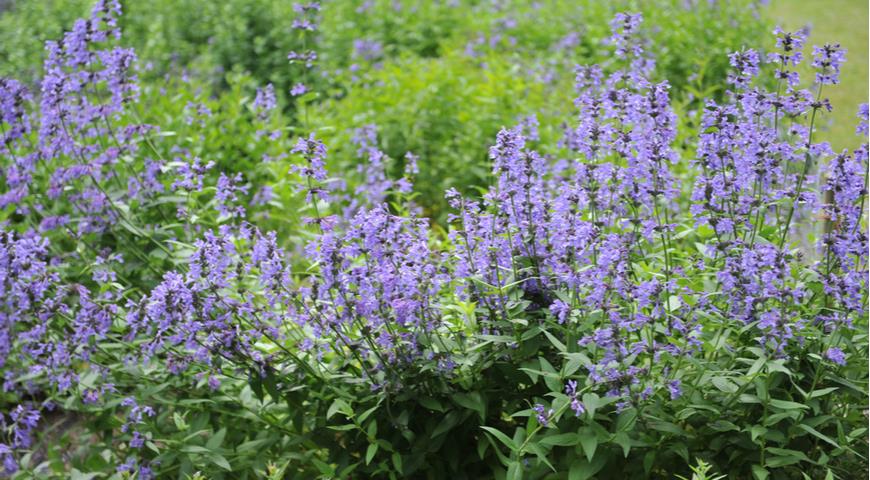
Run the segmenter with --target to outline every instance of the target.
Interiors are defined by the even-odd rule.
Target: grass
[[[842,67],[841,81],[839,85],[825,87],[824,96],[828,97],[834,107],[834,111],[823,118],[823,129],[820,133],[821,138],[830,142],[835,151],[845,148],[853,148],[862,143],[862,139],[855,135],[857,105],[868,102],[868,2],[864,0],[773,0],[765,13],[784,29],[793,30],[810,25],[810,35],[805,52],[806,58],[811,58],[812,44],[839,43],[847,50],[847,63]],[[809,72],[801,72],[808,79]]]

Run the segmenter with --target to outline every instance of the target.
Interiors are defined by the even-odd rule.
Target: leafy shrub
[[[698,132],[686,131],[671,103],[668,81],[657,80],[639,15],[616,14],[608,41],[614,60],[605,68],[589,64],[576,70],[574,114],[501,129],[488,153],[490,189],[478,197],[450,190],[446,233],[420,215],[411,183],[419,180],[415,158],[384,155],[376,128],[359,129],[351,142],[362,162],[356,186],[329,175],[327,145],[302,127],[288,144],[274,88],[254,88],[244,76],[227,76],[230,93],[217,100],[183,81],[140,88],[132,50],[117,46],[119,4],[106,1],[59,42],[50,44],[39,98],[15,79],[0,79],[4,191],[0,235],[0,349],[4,378],[1,457],[8,476],[82,476],[210,478],[417,477],[438,478],[669,478],[675,475],[751,478],[848,477],[867,460],[867,244],[865,209],[869,147],[837,153],[813,139],[816,121],[826,113],[825,86],[836,82],[844,52],[832,44],[818,48],[812,62],[818,77],[806,90],[795,72],[803,34],[776,32],[777,50],[764,59],[751,49],[729,57],[728,92],[702,102]],[[261,186],[273,186],[285,198],[304,198],[302,226],[281,215],[282,204],[256,199]],[[313,28],[318,6],[297,7],[296,29]],[[866,139],[868,110],[864,104],[858,131]],[[314,97],[301,95],[302,118]],[[275,159],[288,146],[294,160]],[[772,71],[774,88],[758,76]]]
[[[397,158],[410,150],[419,156],[424,177],[418,184],[418,202],[440,223],[447,212],[442,192],[452,186],[467,194],[486,184],[486,142],[504,125],[516,122],[519,116],[538,115],[541,121],[564,118],[571,98],[567,80],[575,63],[597,63],[607,61],[601,42],[608,36],[607,19],[631,2],[564,1],[541,4],[525,2],[456,4],[451,2],[327,2],[317,16],[323,22],[317,35],[292,29],[293,9],[291,2],[243,0],[217,2],[199,0],[128,2],[129,13],[120,22],[127,41],[152,68],[141,73],[148,80],[185,68],[217,95],[229,88],[227,73],[250,75],[259,86],[273,85],[291,124],[309,126],[301,114],[311,115],[315,126],[333,128],[341,145],[353,129],[377,122],[386,152]],[[766,30],[754,1],[698,2],[663,0],[638,5],[655,26],[644,33],[658,48],[656,77],[669,79],[678,99],[704,98],[719,87],[727,69],[726,54],[741,47],[749,39],[759,39]],[[0,57],[9,68],[0,74],[17,75],[21,72],[38,72],[43,41],[57,36],[85,6],[78,0],[47,2],[16,2],[0,21],[10,37],[0,44]],[[287,53],[312,50],[317,52],[317,69],[311,73],[287,63]],[[350,150],[336,151],[330,163],[339,169],[354,169],[358,162]],[[294,101],[288,91],[299,83],[307,84],[310,98]]]

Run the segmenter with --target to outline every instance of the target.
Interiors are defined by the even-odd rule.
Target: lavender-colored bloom
[[[266,205],[270,202],[276,198],[272,186],[264,185],[256,192],[251,200],[251,205],[262,206]]]
[[[300,138],[291,150],[291,153],[302,155],[306,162],[305,166],[291,166],[291,171],[298,173],[305,178],[318,182],[324,182],[327,178],[327,173],[325,169],[325,161],[327,150],[325,145],[314,137],[313,133],[307,138]]]
[[[679,398],[682,394],[681,381],[679,380],[673,380],[668,383],[668,388],[670,396],[672,400]]]
[[[269,112],[275,109],[277,105],[277,102],[273,85],[270,83],[261,89],[257,89],[254,101],[252,105],[262,119]]]
[[[578,385],[576,380],[569,380],[566,385],[565,392],[569,397],[571,401],[570,407],[575,414],[575,416],[581,416],[586,410],[579,398],[579,393],[577,390]]]
[[[860,120],[858,125],[856,128],[856,133],[862,136],[867,137],[868,133],[868,118],[870,118],[870,108],[866,103],[859,106],[858,116]]]
[[[321,7],[319,2],[311,2],[307,3],[297,3],[293,4],[293,10],[298,16],[292,21],[291,28],[308,32],[314,32],[317,28],[317,15]]]
[[[290,95],[296,97],[296,96],[300,96],[306,93],[307,93],[308,89],[303,83],[297,83],[291,87],[290,91]]]
[[[756,51],[752,49],[747,49],[742,51],[733,53],[729,55],[730,64],[733,69],[728,75],[728,81],[739,89],[747,89],[750,83],[759,73],[760,57]]]
[[[303,52],[291,51],[288,55],[288,59],[290,63],[294,63],[298,62],[304,64],[305,68],[313,68],[314,63],[317,59],[317,53],[314,51],[307,51]]]
[[[217,202],[217,209],[221,216],[226,217],[244,217],[245,213],[245,209],[238,195],[246,195],[250,186],[242,184],[243,180],[241,174],[237,173],[233,178],[221,173],[217,183],[215,198]]]
[[[23,84],[14,79],[0,78],[0,124],[5,123],[3,131],[0,135],[0,152],[6,152],[9,146],[17,143],[22,137],[30,132],[31,128],[30,117],[27,111],[27,106],[32,100],[30,93]]]
[[[568,318],[571,310],[569,306],[560,300],[557,300],[552,303],[550,307],[550,311],[557,319],[559,324],[564,324]]]
[[[19,470],[19,465],[17,460],[14,455],[14,450],[8,445],[0,442],[0,460],[2,460],[3,468],[3,473],[6,475],[11,476]]]
[[[618,56],[627,56],[630,52],[633,56],[641,53],[637,44],[633,45],[632,39],[637,32],[643,20],[642,14],[616,13],[610,24],[613,35],[609,38],[609,42],[617,47],[616,52]]]
[[[419,156],[411,152],[406,152],[404,157],[405,161],[404,172],[406,177],[411,177],[415,176],[419,174],[419,168],[418,164],[419,160]]]
[[[779,51],[768,54],[768,61],[779,65],[775,75],[780,80],[785,80],[787,85],[791,88],[797,87],[799,81],[799,74],[789,68],[799,65],[803,59],[802,48],[805,41],[806,35],[803,31],[793,32],[786,32],[778,27],[773,32],[776,37],[776,46]]]
[[[204,175],[215,166],[213,160],[203,164],[202,160],[196,157],[193,158],[188,161],[184,161],[180,156],[175,159],[181,164],[177,168],[179,177],[173,182],[172,187],[189,191],[197,191],[203,188]]]
[[[813,59],[812,66],[819,70],[816,74],[816,81],[820,84],[835,84],[839,83],[839,78],[840,68],[845,59],[846,50],[841,48],[839,44],[826,44],[822,46],[813,46]]]
[[[32,443],[32,432],[37,426],[40,419],[40,415],[39,411],[28,406],[18,404],[9,414],[11,422],[10,429],[12,436],[12,441],[11,446],[15,449],[26,449],[31,447]]]
[[[544,405],[540,404],[536,404],[532,409],[537,413],[536,418],[539,424],[545,427],[549,426],[550,420],[552,416],[555,412],[553,409],[547,409]]]
[[[831,347],[826,350],[825,354],[825,358],[838,365],[842,366],[846,365],[846,360],[845,353],[840,349],[836,347]]]
[[[366,61],[371,62],[378,60],[383,57],[383,44],[377,40],[355,39],[353,45],[353,58],[362,59]]]

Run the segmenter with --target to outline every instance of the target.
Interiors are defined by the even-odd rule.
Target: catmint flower
[[[841,48],[839,44],[835,43],[833,44],[826,44],[822,46],[813,46],[813,59],[812,66],[819,70],[816,74],[816,81],[820,84],[838,84],[841,64],[845,61],[846,50]]]
[[[536,404],[532,409],[537,413],[536,417],[539,424],[545,427],[549,426],[550,419],[555,412],[552,408],[548,410],[544,405],[540,404]]]
[[[30,118],[26,108],[32,100],[30,93],[23,84],[14,79],[0,78],[0,123],[5,123],[4,130],[0,134],[0,151],[7,149],[8,145],[16,143],[21,138],[30,132],[31,128]]]
[[[758,53],[752,49],[747,49],[742,51],[733,53],[729,55],[730,64],[733,69],[728,75],[728,82],[732,84],[739,89],[744,89],[748,88],[752,79],[758,75],[760,60]]]
[[[299,16],[292,21],[291,28],[306,31],[315,31],[317,28],[317,14],[321,7],[319,2],[310,2],[308,3],[297,3],[293,4],[293,10]]]
[[[243,217],[245,213],[245,209],[240,202],[239,195],[246,195],[249,189],[248,185],[243,185],[242,175],[238,173],[231,177],[221,173],[217,183],[217,187],[215,195],[215,199],[217,203],[217,209],[221,216],[226,217]]]
[[[836,347],[832,347],[827,349],[825,353],[825,358],[838,365],[842,366],[846,365],[846,360],[845,353],[840,349]]]
[[[3,472],[10,477],[19,470],[19,465],[17,460],[14,455],[14,450],[8,445],[4,443],[0,443],[0,460],[2,460],[3,468]]]
[[[778,27],[773,31],[776,38],[776,46],[780,51],[768,53],[768,61],[780,65],[774,76],[780,80],[786,80],[787,85],[792,88],[796,87],[800,80],[799,73],[788,68],[799,65],[803,59],[802,49],[806,35],[803,31],[793,32],[786,32]]]
[[[9,414],[11,421],[10,429],[12,434],[12,447],[16,449],[28,449],[32,444],[32,432],[37,426],[40,419],[40,415],[39,411],[28,406],[18,404]]]
[[[415,176],[419,174],[419,168],[418,164],[419,160],[419,156],[409,151],[405,154],[404,158],[405,160],[404,173],[406,177],[411,177]]]
[[[304,94],[308,91],[308,88],[302,83],[296,83],[290,90],[290,95],[296,97],[296,96],[300,96]]]
[[[276,198],[274,191],[272,187],[268,185],[264,185],[256,192],[251,200],[251,205],[262,206],[266,205],[270,202]]]
[[[859,123],[856,129],[856,134],[867,138],[868,132],[868,118],[870,118],[870,108],[867,103],[865,103],[860,105],[858,111]]]
[[[257,89],[255,97],[252,106],[257,112],[258,117],[265,119],[270,111],[275,110],[277,103],[273,85],[270,83],[261,89]]]
[[[552,303],[550,307],[550,311],[557,319],[559,324],[564,324],[568,318],[570,314],[571,310],[569,306],[560,300],[557,300]]]
[[[327,173],[325,169],[325,160],[327,151],[326,147],[323,143],[316,139],[312,132],[308,138],[300,138],[291,150],[291,153],[302,155],[306,162],[305,166],[291,166],[291,170],[300,174],[304,177],[321,183],[327,179]]]
[[[303,52],[291,51],[288,55],[288,59],[290,63],[294,63],[299,62],[304,64],[305,68],[311,68],[318,57],[316,51],[307,51]]]
[[[194,157],[190,161],[186,162],[179,158],[175,159],[180,163],[177,169],[179,176],[172,184],[172,188],[182,189],[188,191],[197,191],[203,188],[204,175],[215,166],[215,162],[211,161],[204,164],[198,157]]]
[[[673,400],[678,398],[682,395],[681,380],[676,379],[668,382],[668,389],[670,394],[670,398]]]
[[[357,39],[353,41],[353,53],[352,57],[356,59],[361,59],[370,62],[380,59],[383,55],[383,44],[377,40]]]
[[[581,416],[586,410],[584,406],[578,397],[579,394],[577,390],[578,385],[576,380],[569,380],[566,385],[565,390],[571,401],[570,407],[575,414],[575,416]]]
[[[617,47],[616,52],[617,56],[624,57],[630,53],[636,55],[641,53],[639,45],[632,45],[632,40],[638,29],[643,19],[641,14],[632,14],[620,12],[616,14],[610,24],[612,33],[609,42]]]

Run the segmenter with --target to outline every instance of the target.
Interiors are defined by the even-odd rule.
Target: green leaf
[[[558,471],[556,469],[547,458],[546,452],[541,448],[540,444],[536,443],[528,443],[528,449],[535,454],[539,461],[543,462],[545,464],[555,473]]]
[[[91,480],[96,477],[103,476],[103,473],[98,472],[84,473],[76,469],[74,467],[70,473],[70,480]]]
[[[648,422],[648,424],[652,429],[681,436],[687,434],[682,428],[677,425],[670,422],[654,420]]]
[[[632,430],[636,422],[637,416],[637,410],[633,408],[628,409],[620,413],[616,423],[616,431],[627,431]]]
[[[590,427],[584,427],[579,432],[579,440],[588,462],[592,461],[594,455],[598,445],[598,439],[596,434]]]
[[[558,351],[563,353],[567,351],[567,348],[564,343],[560,342],[558,339],[545,329],[543,332],[548,339],[551,343]]]
[[[399,474],[403,474],[403,469],[402,458],[400,454],[396,452],[394,453],[393,453],[391,457],[394,467]]]
[[[775,408],[786,410],[805,409],[810,408],[806,405],[790,401],[774,399],[769,399],[769,405]]]
[[[726,377],[713,377],[712,382],[715,387],[721,391],[727,393],[733,393],[737,392],[739,388],[738,385]]]
[[[509,463],[506,479],[509,480],[522,480],[523,470],[522,465],[517,461],[513,461]]]
[[[767,450],[771,455],[766,462],[766,466],[776,468],[801,462],[802,461],[809,461],[809,458],[802,452],[794,450],[777,448],[768,448]]]
[[[194,445],[185,445],[180,448],[180,452],[187,453],[200,453],[207,454],[212,451],[202,446]]]
[[[751,469],[753,476],[756,480],[765,480],[769,477],[769,473],[762,465],[752,465]]]
[[[613,437],[612,441],[618,445],[622,447],[623,453],[625,458],[627,458],[632,446],[632,442],[630,438],[626,432],[617,432]]]
[[[510,438],[499,430],[492,427],[482,426],[481,428],[493,436],[506,446],[512,451],[516,451],[517,447],[511,438]]]
[[[709,424],[710,428],[719,432],[734,431],[738,431],[739,427],[735,424],[729,421],[719,419],[721,420],[716,420]]]
[[[645,455],[643,461],[644,471],[648,476],[655,462],[656,453],[655,450],[649,450]]]
[[[377,452],[379,447],[377,443],[373,443],[368,446],[366,453],[366,465],[369,465]]]
[[[177,412],[173,412],[173,420],[175,425],[178,430],[183,431],[188,429],[189,427],[180,413],[176,411]]]
[[[264,448],[266,444],[272,441],[268,439],[257,439],[242,443],[236,447],[236,451],[240,453],[251,450],[252,451],[259,451]]]
[[[212,452],[206,456],[212,463],[223,469],[228,471],[232,471],[232,467],[225,457],[217,453]]]
[[[365,412],[358,417],[358,422],[361,423],[365,422],[366,419],[379,408],[380,404],[378,404],[365,411]]]
[[[775,361],[771,361],[766,364],[767,370],[769,372],[779,372],[784,373],[789,376],[792,376],[792,372],[788,368],[784,366],[784,360],[777,360]]]
[[[839,444],[835,441],[829,437],[821,433],[808,425],[804,424],[799,424],[798,427],[816,437],[837,448],[841,448]]]
[[[459,419],[459,414],[455,411],[450,411],[439,423],[431,435],[431,438],[434,438],[450,430],[458,423]]]
[[[344,400],[340,398],[336,398],[330,406],[327,411],[326,418],[328,420],[338,412],[344,413],[351,410],[348,404]]]
[[[572,446],[578,444],[579,440],[579,435],[576,433],[566,433],[562,434],[551,435],[543,438],[540,441],[541,444],[549,446]]]
[[[318,469],[320,473],[328,477],[335,477],[335,469],[330,465],[320,460],[315,457],[312,457],[311,460]]]
[[[606,461],[603,457],[599,457],[593,462],[583,459],[579,459],[574,461],[571,465],[568,476],[568,480],[586,480],[592,477],[602,469],[606,463]]]
[[[582,396],[583,405],[588,413],[589,418],[594,418],[595,411],[600,407],[606,405],[606,403],[602,403],[601,398],[597,394],[593,393],[587,393]]]
[[[749,430],[752,441],[754,441],[760,436],[764,435],[768,430],[767,428],[761,425],[753,425]]]
[[[454,402],[463,407],[470,410],[476,411],[482,421],[486,415],[486,405],[482,396],[479,392],[472,392],[470,393],[462,393],[454,394],[452,398]]]
[[[219,448],[223,442],[227,432],[226,427],[222,428],[216,433],[210,437],[206,444],[206,448],[211,450],[215,450]]]
[[[813,391],[809,394],[808,398],[815,398],[823,396],[838,390],[840,388],[838,387],[831,387],[827,388],[821,389]]]
[[[747,376],[752,376],[756,373],[759,372],[764,365],[767,360],[767,357],[759,357],[753,364],[747,372]]]
[[[445,412],[445,409],[438,400],[433,398],[424,396],[419,398],[419,403],[424,407],[430,410],[441,412]]]
[[[252,370],[249,374],[249,384],[251,389],[258,399],[262,401],[264,396],[263,386],[261,377],[258,371]]]
[[[346,425],[330,426],[326,427],[328,428],[335,431],[348,431],[356,428],[356,424],[344,424]]]

